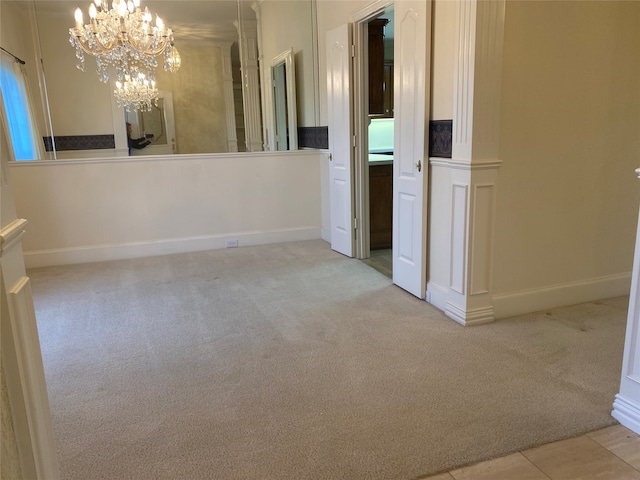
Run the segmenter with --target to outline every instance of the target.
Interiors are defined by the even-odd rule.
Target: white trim
[[[489,160],[474,160],[472,164],[469,160],[462,160],[450,158],[430,157],[429,160],[431,166],[436,166],[445,167],[453,169],[470,170],[497,169],[502,165],[502,160],[497,159]]]
[[[9,162],[10,168],[25,168],[37,166],[41,167],[48,166],[60,166],[78,164],[90,164],[94,163],[103,164],[126,163],[170,161],[174,161],[179,160],[180,162],[193,161],[201,161],[204,159],[209,159],[214,162],[217,159],[229,159],[240,160],[248,157],[259,158],[269,157],[300,156],[315,156],[327,151],[319,149],[305,149],[292,151],[253,152],[215,153],[193,154],[161,155],[135,156],[129,157],[107,157],[91,159],[74,159],[40,160],[13,162]]]
[[[116,244],[110,244],[83,246],[67,248],[28,251],[24,253],[25,265],[29,268],[125,259],[226,248],[226,240],[238,240],[239,247],[285,242],[321,239],[321,229],[314,227],[288,229],[259,232],[228,233],[217,235],[209,235]]]
[[[448,291],[446,288],[428,281],[426,291],[426,301],[435,307],[444,312],[446,310],[448,299]]]
[[[614,401],[611,415],[618,420],[621,424],[640,435],[640,405],[634,402],[630,399],[619,394],[617,394]]]
[[[374,1],[354,11],[350,14],[349,21],[351,23],[363,23],[374,18],[380,14],[384,12],[384,10],[394,4],[394,0],[374,0]]]
[[[25,232],[25,228],[28,223],[26,219],[17,219],[0,229],[0,257],[10,250],[14,246],[18,244]]]
[[[496,318],[505,318],[551,308],[576,304],[625,295],[629,293],[631,282],[631,272],[617,274],[547,286],[539,288],[493,295],[493,304]]]
[[[10,312],[10,318],[18,370],[29,432],[30,442],[37,479],[48,480],[60,478],[47,391],[37,329],[35,313],[30,282],[28,277],[22,276],[8,292]]]
[[[448,302],[445,309],[445,314],[461,325],[466,326],[479,325],[489,323],[494,321],[494,309],[491,307],[484,307],[470,310],[462,308],[452,303]]]

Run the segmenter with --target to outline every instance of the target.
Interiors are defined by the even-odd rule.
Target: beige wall
[[[78,135],[113,134],[114,130],[109,89],[114,86],[100,82],[96,73],[96,62],[94,57],[85,55],[86,73],[76,69],[75,49],[70,45],[68,30],[73,24],[73,19],[62,16],[39,16],[38,21],[41,48],[53,127],[55,136]]]
[[[504,161],[499,173],[499,191],[497,200],[494,275],[494,293],[502,294],[622,274],[631,270],[640,187],[633,172],[640,160],[640,2],[585,2],[507,1],[505,26],[500,158]]]
[[[171,91],[173,95],[176,135],[177,153],[211,153],[228,151],[226,125],[226,116],[223,85],[222,52],[219,46],[196,46],[188,44],[179,46],[182,63],[181,68],[175,73],[164,72],[161,64],[156,71],[158,87],[163,90]]]
[[[281,241],[320,238],[320,193],[319,174],[321,153],[311,151],[271,152],[155,157],[131,157],[98,161],[50,161],[13,163],[10,168],[18,215],[29,220],[29,229],[23,242],[27,267],[154,255],[225,247],[225,239],[239,239],[240,246]]]
[[[282,1],[266,0],[261,6],[260,12],[262,27],[262,54],[267,70],[271,65],[273,59],[286,50],[293,48],[295,65],[296,87],[297,116],[299,126],[315,126],[315,94],[314,77],[317,73],[314,62],[312,35],[313,29],[312,5],[310,1]]]

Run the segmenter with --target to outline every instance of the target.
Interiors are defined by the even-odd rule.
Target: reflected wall
[[[2,28],[2,46],[26,60],[37,122],[41,136],[56,139],[48,142],[48,158],[87,158],[116,156],[120,123],[124,124],[124,109],[115,109],[112,95],[114,78],[107,84],[100,83],[95,72],[95,58],[86,55],[86,73],[77,69],[74,49],[69,44],[68,30],[73,24],[73,12],[79,3],[68,1],[4,1],[0,2]],[[203,32],[218,19],[214,9],[223,5],[236,9],[241,4],[243,20],[256,22],[257,14],[250,6],[253,2],[219,1],[146,2],[142,4],[162,16],[173,30],[182,59],[181,69],[174,74],[164,73],[161,62],[156,72],[159,89],[173,92],[176,138],[176,153],[220,153],[229,151],[229,115],[233,116],[238,131],[234,132],[240,140],[244,120],[240,86],[241,68],[238,53],[238,28],[237,15],[228,19],[226,27],[215,27],[227,37],[211,39]],[[266,0],[258,3],[258,10],[265,12],[259,28],[260,40],[267,50],[260,51],[261,73],[263,64],[269,66],[273,56],[281,52],[280,45],[293,46],[297,64],[298,116],[301,126],[317,126],[317,49],[312,36],[314,31],[312,5],[315,1]],[[233,87],[232,106],[225,105],[225,83],[223,61],[225,50],[232,53]],[[264,109],[270,92],[261,91],[258,108],[264,118],[269,112]],[[191,7],[197,15],[189,17],[188,12]],[[38,58],[42,59],[42,69],[38,68]],[[114,142],[104,141],[113,135]],[[296,27],[284,27],[282,22]]]

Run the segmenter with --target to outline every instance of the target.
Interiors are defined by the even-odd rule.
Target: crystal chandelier
[[[127,111],[150,111],[152,103],[157,105],[158,90],[155,85],[155,81],[146,79],[143,73],[139,73],[135,78],[125,74],[124,82],[116,81],[116,88],[114,92],[118,106],[126,108]]]
[[[156,16],[155,25],[152,25],[152,16],[148,9],[140,9],[140,0],[113,0],[110,9],[106,0],[94,0],[89,9],[90,23],[84,24],[82,11],[78,8],[75,12],[76,27],[69,29],[71,45],[76,48],[77,66],[80,70],[85,71],[85,53],[96,57],[98,78],[106,84],[109,79],[109,67],[115,68],[117,81],[121,82],[121,87],[117,87],[116,92],[121,92],[119,99],[124,107],[132,107],[135,103],[132,91],[143,95],[137,103],[147,106],[150,92],[158,93],[155,84],[155,69],[158,65],[157,56],[164,55],[164,69],[174,73],[180,66],[180,57],[173,43],[173,34],[171,29],[166,27],[161,18]],[[131,103],[126,103],[123,99],[130,99]]]

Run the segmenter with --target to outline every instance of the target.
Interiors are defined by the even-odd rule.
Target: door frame
[[[370,258],[370,227],[369,194],[368,141],[368,89],[367,75],[368,67],[368,55],[367,28],[368,22],[383,13],[388,8],[394,6],[394,0],[376,0],[351,14],[349,22],[353,24],[353,38],[355,53],[354,70],[353,105],[354,133],[356,137],[356,150],[354,165],[354,202],[355,216],[358,220],[355,238],[355,257],[359,259]]]

